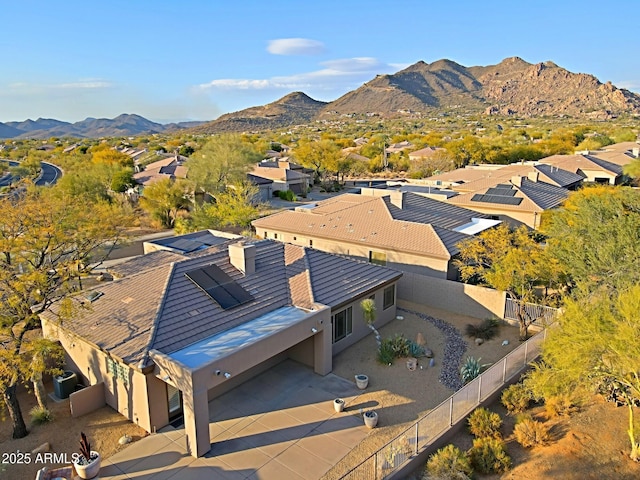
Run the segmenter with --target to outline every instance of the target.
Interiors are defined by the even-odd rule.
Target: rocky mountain
[[[203,122],[196,122],[174,123],[166,125],[156,123],[134,114],[123,114],[113,119],[104,119],[88,118],[79,122],[71,123],[50,119],[27,120],[23,122],[14,122],[0,123],[0,138],[33,138],[44,139],[54,137],[96,138],[105,137],[130,136],[151,133],[160,133],[166,131],[173,131],[196,126]]]
[[[640,114],[640,96],[627,90],[617,88],[610,83],[603,84],[592,75],[570,72],[552,62],[531,64],[518,57],[504,59],[497,65],[482,67],[465,67],[449,60],[440,60],[431,64],[419,62],[393,75],[381,75],[328,105],[323,113],[361,113],[374,112],[384,115],[391,115],[401,110],[422,112],[437,108],[461,107],[468,110],[482,110],[490,114],[516,114],[520,116],[565,116],[606,118],[624,113]]]
[[[236,132],[279,128],[299,124],[307,123],[314,120],[327,103],[315,100],[301,92],[294,92],[276,101],[264,106],[253,107],[237,112],[226,114],[213,121],[199,126],[192,130],[197,133]]]

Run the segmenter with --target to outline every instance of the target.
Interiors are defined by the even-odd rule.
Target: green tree
[[[136,183],[133,177],[133,170],[129,168],[124,168],[116,171],[111,178],[111,182],[110,189],[114,192],[122,193],[126,191]]]
[[[572,193],[561,208],[550,211],[543,217],[542,230],[548,237],[548,254],[558,261],[560,267],[571,280],[572,284],[583,292],[589,292],[604,288],[613,291],[631,284],[640,283],[640,192],[628,187],[594,186]]]
[[[174,181],[168,178],[164,178],[144,188],[143,195],[140,199],[140,206],[155,218],[164,228],[173,228],[175,224],[178,214],[182,210],[186,210],[190,202],[188,198],[189,193],[186,183],[180,180]]]
[[[567,300],[564,313],[554,328],[549,329],[543,348],[542,358],[544,363],[531,373],[526,382],[536,396],[545,399],[561,395],[574,395],[576,391],[582,390],[593,393],[600,391],[615,396],[618,401],[627,406],[629,415],[628,434],[631,446],[630,457],[636,461],[640,461],[640,444],[634,430],[634,418],[640,398],[640,285],[636,284],[614,294],[604,288],[588,294]]]
[[[517,304],[516,314],[520,329],[520,340],[525,340],[528,336],[528,327],[536,320],[525,308],[525,303],[535,301],[535,286],[550,286],[559,277],[556,263],[546,253],[545,249],[534,240],[525,226],[512,231],[504,223],[497,227],[483,232],[477,236],[458,244],[459,258],[456,262],[463,282],[472,281],[506,292],[507,296]]]
[[[323,140],[315,141],[304,139],[299,142],[293,153],[294,158],[305,167],[312,168],[315,172],[315,179],[319,181],[323,181],[326,175],[330,173],[338,174],[343,168],[340,163],[344,156],[339,146],[334,142],[330,140]]]
[[[244,142],[240,136],[227,134],[215,137],[207,142],[201,149],[194,153],[186,163],[188,170],[187,177],[193,185],[194,191],[213,194],[224,191],[228,185],[240,183],[246,180],[246,173],[263,157],[251,144]]]
[[[40,327],[40,314],[49,308],[53,302],[66,298],[81,288],[80,277],[86,274],[105,257],[123,238],[123,228],[128,222],[113,205],[90,203],[86,197],[61,197],[54,195],[54,188],[38,189],[31,187],[19,198],[0,198],[0,254],[0,337],[4,340],[0,352],[0,388],[12,421],[14,438],[25,437],[27,433],[16,393],[18,383],[23,380],[38,379],[39,364],[34,343],[30,349],[26,333]]]
[[[47,396],[42,377],[45,374],[57,375],[63,373],[59,367],[64,363],[64,351],[60,344],[51,340],[44,338],[37,338],[24,343],[24,357],[31,359],[30,363],[26,364],[28,368],[27,374],[33,385],[34,392],[39,406],[43,409],[47,409]]]

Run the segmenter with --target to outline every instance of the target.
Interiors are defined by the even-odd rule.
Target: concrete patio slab
[[[113,480],[185,480],[206,478],[227,479],[280,480],[318,479],[369,434],[357,410],[337,414],[333,408],[333,399],[337,397],[345,398],[357,409],[359,392],[352,382],[330,374],[324,377],[317,375],[309,368],[287,360],[209,403],[211,449],[205,456],[196,459],[187,454],[185,428],[165,427],[158,432],[136,442],[105,461],[99,478]]]

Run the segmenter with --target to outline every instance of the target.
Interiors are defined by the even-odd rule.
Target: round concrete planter
[[[345,403],[343,399],[339,398],[336,398],[333,403],[334,409],[335,411],[339,413],[343,411]]]
[[[377,412],[373,411],[368,411],[364,413],[363,418],[364,422],[367,427],[371,429],[375,427],[377,425],[378,421],[378,416]]]
[[[407,368],[411,371],[413,371],[416,369],[417,365],[417,359],[413,357],[408,357],[406,363]]]
[[[368,382],[369,380],[367,375],[361,374],[357,374],[359,375],[355,375],[355,379],[356,383],[358,389],[363,390],[368,386]]]
[[[92,450],[91,455],[92,461],[85,465],[76,462],[75,461],[73,465],[76,472],[78,476],[82,479],[87,480],[95,478],[98,474],[100,470],[101,462],[101,457],[99,453]]]

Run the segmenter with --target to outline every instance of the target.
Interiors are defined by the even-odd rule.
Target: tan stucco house
[[[402,274],[389,268],[332,255],[312,249],[268,240],[250,242],[226,238],[215,245],[182,254],[175,250],[159,250],[133,259],[115,268],[122,277],[80,294],[74,299],[78,313],[72,320],[60,321],[60,304],[42,316],[43,333],[48,337],[59,339],[66,352],[67,369],[77,372],[86,386],[102,384],[106,403],[149,432],[165,426],[177,416],[183,415],[188,451],[192,456],[203,456],[210,448],[208,403],[221,394],[288,358],[310,366],[321,376],[332,371],[332,356],[370,333],[362,319],[360,300],[373,297],[377,307],[377,323],[383,325],[396,316],[396,284]]]
[[[342,254],[405,271],[445,279],[457,279],[457,271],[452,260],[458,252],[457,243],[501,222],[489,218],[485,215],[409,192],[368,189],[368,194],[343,194],[324,201],[277,213],[251,222],[258,237],[272,239],[310,247],[328,252]]]

